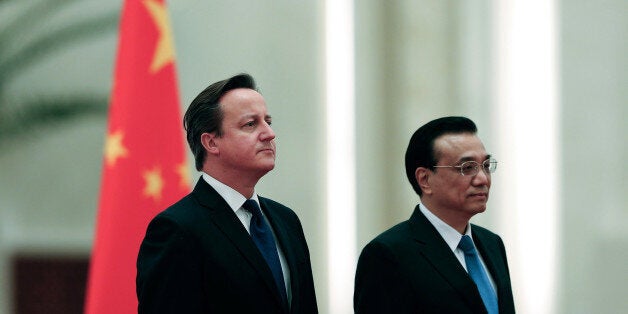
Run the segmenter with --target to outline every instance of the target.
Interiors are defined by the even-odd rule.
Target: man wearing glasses
[[[485,211],[491,184],[491,175],[496,169],[498,162],[489,155],[477,135],[477,128],[473,121],[464,117],[444,117],[432,121],[419,128],[411,137],[405,156],[406,173],[413,188],[422,200],[416,207],[410,219],[395,226],[376,237],[363,249],[358,262],[355,281],[354,308],[356,313],[515,313],[505,248],[500,237],[490,231],[469,222],[474,215]]]

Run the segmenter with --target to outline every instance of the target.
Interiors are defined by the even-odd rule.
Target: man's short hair
[[[476,133],[477,128],[474,122],[466,117],[454,116],[450,116],[437,119],[430,121],[415,131],[410,140],[405,155],[405,164],[407,176],[413,188],[418,195],[422,197],[422,191],[415,177],[415,172],[417,168],[422,167],[434,170],[433,166],[437,164],[434,148],[434,143],[437,138],[445,134]]]
[[[183,123],[186,134],[188,144],[194,156],[196,169],[200,171],[202,169],[206,154],[205,150],[201,142],[201,135],[204,133],[210,133],[214,132],[218,137],[222,135],[222,129],[223,113],[219,101],[226,93],[233,89],[242,88],[252,89],[257,91],[256,84],[252,76],[246,73],[242,73],[230,78],[211,84],[200,93],[196,97],[191,103],[184,116]]]

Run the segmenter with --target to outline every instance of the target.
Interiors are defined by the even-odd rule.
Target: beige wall
[[[628,304],[623,287],[628,280],[628,229],[624,226],[628,219],[628,131],[628,90],[626,86],[628,79],[628,2],[619,0],[589,1],[573,0],[561,2],[562,61],[561,74],[563,99],[562,104],[562,191],[561,240],[563,244],[561,252],[561,278],[559,295],[562,313],[619,313],[628,311]]]
[[[475,119],[488,150],[494,149],[495,133],[488,115],[497,104],[492,103],[490,1],[368,1],[356,1],[356,94],[357,252],[375,235],[409,216],[417,200],[404,175],[403,155],[409,137],[419,124],[441,115],[462,114]],[[559,2],[560,92],[561,175],[559,182],[562,204],[559,210],[559,243],[557,313],[616,313],[628,311],[622,288],[628,280],[628,234],[622,223],[628,221],[626,124],[627,38],[627,3],[623,0],[586,1],[575,0]],[[258,191],[295,209],[303,223],[312,254],[320,311],[327,313],[325,174],[323,4],[319,1],[169,1],[176,47],[179,82],[183,108],[209,83],[245,70],[256,77],[272,113],[279,146],[278,167],[259,184]],[[105,116],[91,116],[65,124],[33,130],[30,136],[0,143],[0,313],[10,313],[9,257],[19,251],[84,255],[90,254],[99,182]],[[57,96],[65,92],[82,91],[109,94],[116,39],[114,27],[92,38],[56,51],[47,60],[33,64],[4,87],[12,105],[20,105],[20,99]],[[120,2],[108,4],[93,0],[73,2],[13,39],[17,46],[32,36],[76,20],[117,11]],[[31,1],[0,1],[0,28],[28,7]],[[490,203],[489,212],[473,220],[499,232],[510,226],[499,225],[497,216],[509,210]]]

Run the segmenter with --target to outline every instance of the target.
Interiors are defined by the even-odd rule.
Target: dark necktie
[[[266,261],[272,273],[278,289],[284,303],[287,304],[287,298],[285,285],[281,266],[275,241],[271,229],[264,219],[260,209],[256,201],[249,199],[242,205],[245,209],[252,213],[252,217],[250,223],[250,234],[254,242]]]
[[[478,253],[471,239],[468,235],[464,235],[461,240],[458,246],[464,253],[468,273],[477,286],[484,304],[489,314],[498,314],[498,306],[496,294],[483,267],[479,258]]]

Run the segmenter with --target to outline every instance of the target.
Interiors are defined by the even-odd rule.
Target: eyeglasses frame
[[[477,163],[477,162],[472,160],[466,161],[456,166],[439,166],[435,165],[431,167],[436,168],[459,168],[460,170],[460,174],[463,176],[474,176],[478,174],[479,172],[479,168],[482,167],[482,171],[489,175],[497,170],[497,160],[493,158],[488,158],[481,163]],[[465,175],[463,172],[463,166],[467,163],[474,163],[477,165],[473,168],[475,169],[475,173],[471,175]],[[487,161],[489,162],[489,166],[490,168],[490,164],[495,164],[495,168],[491,171],[486,167],[484,165]]]

